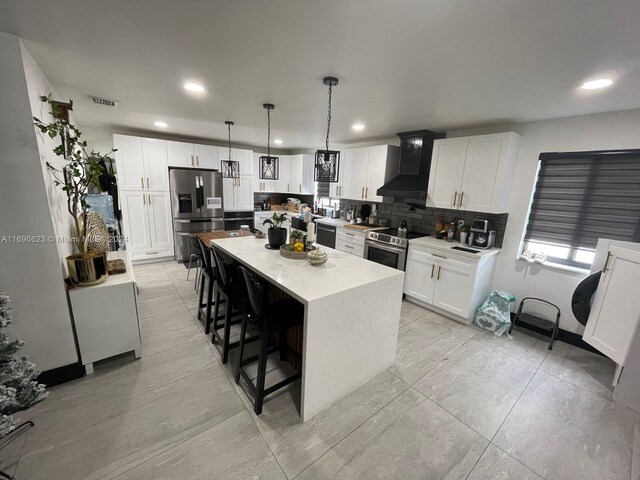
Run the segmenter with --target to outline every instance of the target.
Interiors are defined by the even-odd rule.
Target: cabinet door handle
[[[290,189],[290,185],[288,182],[287,187],[287,191],[291,190]]]
[[[144,188],[144,179],[145,178],[141,177],[141,186],[143,190]]]
[[[463,198],[464,196],[464,192],[461,192],[459,203],[459,207],[462,207]]]
[[[143,192],[143,205],[146,205],[146,197]]]
[[[299,183],[299,193],[302,193],[301,183],[300,185]]]
[[[433,253],[431,253],[431,255],[439,258],[446,259],[448,258],[445,256]]]
[[[348,248],[354,249],[353,248],[355,247],[345,244],[344,246]]]
[[[456,207],[458,192],[456,191],[455,190],[454,195],[453,207]]]
[[[368,187],[365,187],[365,199],[369,198],[368,197]]]
[[[152,195],[148,194],[148,202],[150,206],[151,204],[151,196]]]
[[[364,187],[362,187],[361,194],[361,198],[364,198]]]
[[[199,157],[200,156],[196,155],[196,165],[199,166]]]
[[[430,276],[431,280],[434,276],[435,264],[432,264],[431,277]]]
[[[195,166],[194,157],[193,155],[189,156],[191,157],[191,162],[193,168]]]
[[[339,186],[339,194],[341,197],[342,193],[342,186]]]
[[[603,268],[602,271],[603,275],[608,269],[609,263],[612,256],[611,252],[609,251],[608,250],[606,260]]]
[[[438,267],[437,280],[440,280],[441,272],[441,266],[439,265]]]
[[[147,186],[148,190],[150,188],[150,184],[149,177],[147,177]]]
[[[158,251],[148,251],[150,252],[145,252],[146,255],[153,255],[158,254]]]

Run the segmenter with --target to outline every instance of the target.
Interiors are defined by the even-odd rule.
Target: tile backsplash
[[[407,223],[410,231],[433,235],[437,216],[441,217],[443,222],[451,222],[454,217],[464,221],[469,227],[473,218],[480,218],[489,220],[489,228],[496,231],[496,237],[495,246],[501,248],[507,223],[508,214],[493,214],[445,209],[425,208],[415,207],[412,212],[410,205],[406,202],[382,203],[376,203],[378,217],[389,219],[391,227],[398,227],[404,219]],[[358,209],[363,205],[371,202],[344,200],[340,202],[342,208],[350,209],[351,204]],[[456,239],[459,239],[459,233],[456,229]]]

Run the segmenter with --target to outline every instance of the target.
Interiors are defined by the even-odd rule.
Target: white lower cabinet
[[[170,194],[166,192],[124,191],[120,193],[120,203],[123,214],[124,234],[126,238],[127,249],[133,261],[137,261],[169,256],[173,256],[173,237],[171,219]]]
[[[352,231],[343,227],[338,227],[336,234],[336,250],[351,254],[362,258],[364,255],[364,232],[356,231]]]
[[[427,240],[419,239],[415,241],[428,242],[435,245],[414,244],[410,240],[405,275],[404,292],[408,300],[434,310],[460,322],[470,324],[478,307],[484,302],[491,290],[497,255],[497,250],[471,256],[463,255],[451,250],[450,244],[427,236]]]

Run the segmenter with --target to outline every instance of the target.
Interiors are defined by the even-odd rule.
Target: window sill
[[[530,262],[523,257],[518,255],[517,259],[529,265],[533,266],[538,265],[544,268],[577,274],[583,276],[589,276],[589,270],[587,269],[565,265],[549,262],[542,263],[536,262]]]

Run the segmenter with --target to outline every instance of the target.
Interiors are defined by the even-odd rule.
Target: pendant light
[[[260,165],[259,178],[269,180],[278,180],[278,170],[279,158],[270,155],[270,132],[271,122],[270,117],[271,111],[276,107],[272,104],[266,103],[262,106],[267,112],[267,156],[260,156]]]
[[[325,149],[318,149],[315,156],[315,172],[314,177],[315,181],[324,182],[338,182],[340,152],[336,150],[329,150],[329,140],[331,120],[331,112],[332,88],[338,84],[338,78],[328,76],[323,78],[323,83],[329,87],[328,92],[328,104],[327,129]]]
[[[228,159],[220,161],[222,177],[225,178],[239,178],[239,161],[232,161],[231,133],[231,126],[235,124],[231,121],[224,121],[228,128]]]

